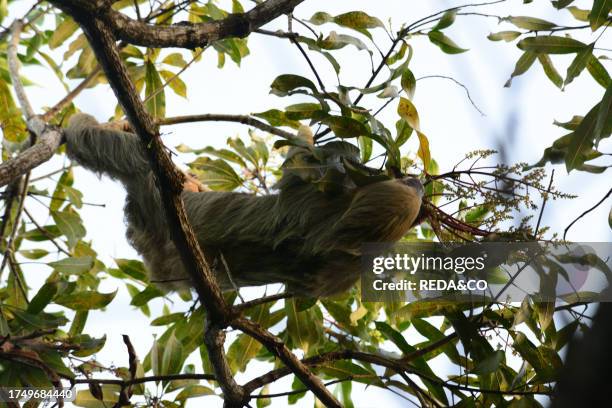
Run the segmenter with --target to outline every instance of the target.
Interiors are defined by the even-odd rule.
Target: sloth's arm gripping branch
[[[84,167],[98,173],[102,173],[119,180],[125,184],[145,176],[150,172],[150,167],[142,144],[136,135],[106,126],[101,125],[90,115],[80,113],[73,116],[65,131],[67,155]]]
[[[95,172],[106,174],[113,178],[118,179],[126,185],[142,182],[143,177],[149,177],[150,169],[145,152],[139,139],[130,131],[129,124],[125,121],[106,124],[100,124],[90,114],[78,113],[72,117],[69,125],[65,130],[65,134],[68,156],[84,167]],[[192,175],[185,173],[184,190],[194,192],[210,191],[207,187],[203,185]]]

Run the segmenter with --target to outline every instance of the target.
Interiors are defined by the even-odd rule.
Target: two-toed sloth
[[[375,182],[361,187],[353,186],[338,193],[321,192],[315,185],[285,171],[275,194],[261,196],[236,192],[202,192],[184,191],[182,195],[188,218],[200,244],[216,256],[213,269],[219,283],[224,290],[245,286],[284,283],[287,291],[298,295],[315,297],[332,295],[349,289],[358,279],[360,268],[360,249],[364,242],[395,242],[404,236],[414,223],[419,212],[423,190],[421,183],[412,177]],[[136,135],[100,125],[91,115],[76,114],[65,131],[67,155],[85,168],[121,181],[127,190],[125,210],[128,240],[143,257],[152,282],[168,290],[190,287],[191,283],[169,234],[159,193],[143,145]]]

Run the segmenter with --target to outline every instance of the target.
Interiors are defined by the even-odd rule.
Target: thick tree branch
[[[53,154],[60,144],[61,140],[61,133],[57,128],[48,126],[40,118],[36,117],[20,80],[19,71],[19,62],[17,56],[17,48],[22,27],[21,21],[15,21],[12,26],[12,37],[7,50],[7,60],[12,83],[20,106],[25,117],[26,117],[28,130],[38,138],[39,142],[26,150],[15,158],[0,164],[0,186],[3,186],[23,175],[27,173],[33,168],[48,160]]]
[[[23,24],[20,20],[15,20],[12,25],[11,31],[12,33],[11,40],[8,45],[7,52],[7,61],[13,87],[23,113],[27,120],[28,120],[34,116],[34,112],[25,92],[23,85],[20,80],[19,73],[19,61],[17,57],[17,48],[19,44],[20,37]]]
[[[206,308],[208,320],[205,341],[215,370],[215,374],[224,393],[225,405],[229,407],[243,406],[249,396],[235,381],[228,369],[223,349],[223,334],[221,330],[236,319],[233,311],[226,305],[205,257],[188,222],[180,195],[182,190],[183,176],[174,166],[168,153],[160,139],[157,127],[146,111],[120,57],[112,32],[97,15],[73,8],[66,8],[80,25],[85,33],[94,52],[108,79],[110,84],[132,127],[147,148],[149,159],[159,187],[173,241],[179,252],[201,301]],[[340,407],[339,403],[324,386],[281,342],[270,349],[285,362],[325,405],[333,407]],[[274,339],[271,334],[251,329],[259,337],[266,335]],[[66,2],[62,0],[54,0],[53,4],[64,7]],[[240,326],[252,327],[245,323]]]
[[[40,119],[36,117],[28,122],[28,129],[40,129],[42,126],[42,130],[38,136],[38,142],[33,146],[27,149],[16,157],[0,164],[0,187],[4,186],[19,177],[27,173],[32,169],[49,160],[60,145],[62,140],[62,133],[60,129],[56,127],[44,124]]]
[[[136,45],[159,48],[164,47],[179,47],[191,49],[201,47],[221,39],[233,37],[243,37],[283,14],[290,12],[304,0],[267,0],[245,13],[231,14],[224,19],[195,24],[186,22],[169,25],[151,25],[141,21],[132,19],[121,13],[112,9],[109,0],[56,0],[52,2],[69,14],[82,13],[99,17],[106,26],[110,28],[117,38]]]
[[[211,355],[224,357],[217,341],[220,331],[225,325],[230,316],[230,311],[225,302],[204,255],[187,220],[185,211],[180,195],[183,183],[183,174],[174,166],[168,153],[159,136],[157,127],[145,109],[122,61],[112,33],[101,20],[89,14],[79,11],[71,15],[81,26],[104,71],[115,94],[132,127],[145,146],[152,169],[159,187],[172,239],[190,276],[201,302],[205,305],[209,322],[205,341]],[[227,406],[241,406],[247,397],[233,378],[227,371],[227,362],[221,362],[214,367],[226,400]]]

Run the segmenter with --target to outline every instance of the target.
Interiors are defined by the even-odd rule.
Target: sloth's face
[[[401,183],[413,188],[416,192],[419,197],[422,198],[424,194],[424,190],[423,186],[421,182],[418,178],[410,176],[409,176],[402,178],[400,181]]]

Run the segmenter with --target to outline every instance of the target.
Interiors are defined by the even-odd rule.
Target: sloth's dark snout
[[[401,179],[401,182],[406,185],[415,189],[421,198],[424,194],[424,190],[423,185],[419,179],[415,177],[408,176]]]

